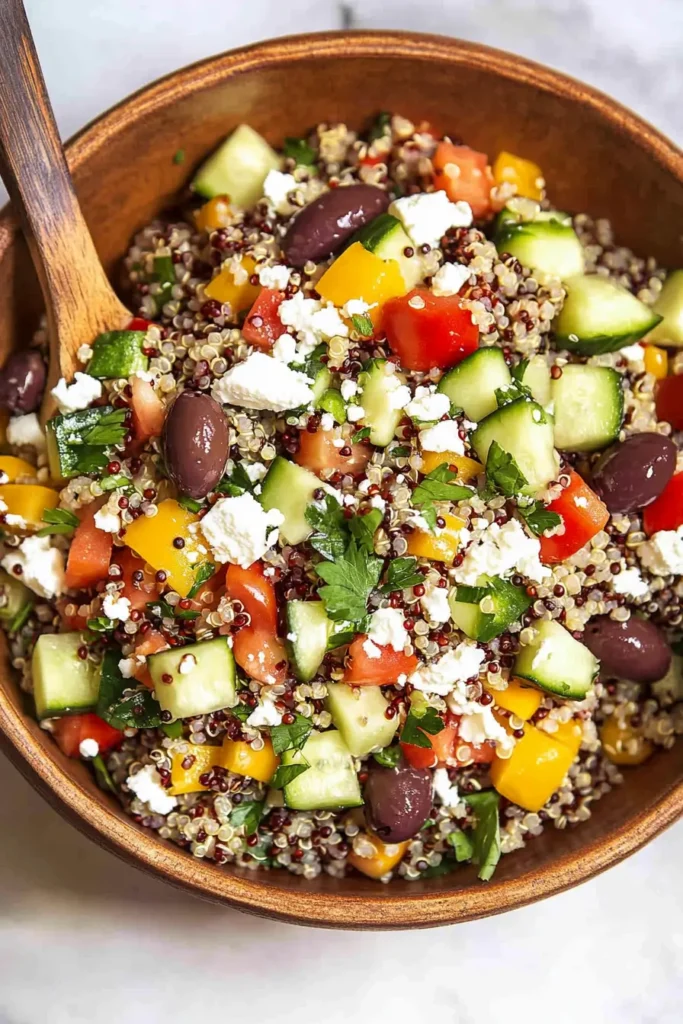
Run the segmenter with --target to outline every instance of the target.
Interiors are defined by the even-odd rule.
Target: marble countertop
[[[680,1021],[683,963],[682,822],[623,864],[575,890],[499,918],[425,932],[381,934],[322,933],[252,918],[198,901],[132,869],[96,847],[63,822],[0,755],[3,827],[0,832],[0,1024],[91,1024],[185,1022],[201,1015],[294,1023],[309,1016],[326,1024],[345,1024],[367,1013],[400,1024],[410,1024],[425,1012],[451,1024],[473,1024],[480,1021],[568,1024],[673,1024]],[[250,0],[249,4],[193,0],[27,0],[27,7],[61,130],[65,137],[127,93],[167,71],[211,53],[269,35],[342,26],[418,28],[487,42],[561,68],[612,93],[680,142],[683,138],[682,93],[683,4],[678,0],[659,0],[645,8],[639,0],[472,0],[361,0],[353,2]]]

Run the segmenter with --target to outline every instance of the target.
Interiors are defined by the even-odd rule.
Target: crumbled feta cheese
[[[366,639],[363,643],[363,650],[370,659],[378,659],[382,657],[382,652],[379,646],[370,639]]]
[[[282,324],[286,327],[290,327],[295,333],[308,339],[313,348],[317,343],[316,330],[312,318],[322,307],[320,301],[310,298],[306,298],[303,292],[299,291],[290,299],[283,301],[280,305],[278,312]]]
[[[259,281],[262,286],[273,289],[283,291],[287,288],[292,271],[287,267],[283,265],[261,267],[258,272]]]
[[[362,419],[365,415],[365,411],[363,407],[359,405],[349,405],[347,409],[347,418],[349,422],[356,422]]]
[[[334,306],[330,305],[313,313],[311,320],[315,332],[325,338],[331,338],[336,336],[347,337],[349,333],[349,329],[340,316],[338,311]]]
[[[120,493],[115,491],[110,496],[105,504],[95,513],[94,520],[96,528],[106,533],[116,534],[121,530],[122,526],[120,516],[120,510],[118,503],[120,497]]]
[[[428,581],[425,585],[425,592],[420,601],[423,612],[427,617],[430,622],[441,624],[449,621],[451,616],[448,598],[448,589],[438,587]]]
[[[37,416],[34,412],[27,414],[10,418],[6,430],[6,435],[8,443],[18,447],[31,446],[40,451],[45,448],[45,437]]]
[[[430,427],[420,431],[419,436],[421,448],[426,451],[439,453],[444,452],[451,452],[458,455],[464,455],[465,451],[464,444],[459,435],[459,424],[453,420],[441,421]]]
[[[475,586],[480,575],[501,576],[515,570],[538,584],[551,575],[551,570],[539,561],[540,545],[538,538],[527,536],[518,520],[510,520],[501,527],[496,523],[490,524],[479,540],[469,548],[460,567],[455,570],[455,577],[458,583]],[[466,539],[461,531],[461,542]]]
[[[450,412],[450,400],[445,394],[437,393],[434,387],[417,386],[414,397],[406,407],[406,412],[411,418],[422,421],[436,421]]]
[[[636,549],[643,565],[647,569],[654,575],[664,576],[683,573],[683,527],[679,527],[677,531],[669,530],[656,532],[650,539]]]
[[[321,417],[320,424],[322,431],[325,432],[331,431],[334,427],[335,422],[334,417],[331,413],[323,413]]]
[[[626,359],[630,370],[636,372],[641,372],[644,368],[644,361],[645,349],[638,343],[634,343],[619,350],[619,355]]]
[[[255,352],[239,363],[213,384],[212,395],[220,403],[258,410],[269,410],[281,412],[309,404],[313,397],[309,378],[302,373],[294,371],[287,365],[263,353]]]
[[[435,295],[440,296],[449,296],[457,294],[469,279],[472,272],[469,267],[456,263],[446,263],[437,271],[432,280],[432,290]]]
[[[99,753],[99,745],[96,740],[90,738],[86,738],[79,743],[79,752],[82,758],[91,759],[97,757]]]
[[[441,803],[444,807],[451,808],[455,807],[460,801],[459,791],[457,785],[451,783],[447,769],[443,767],[434,770],[433,780],[434,792],[438,797]]]
[[[272,169],[268,172],[263,185],[263,194],[270,202],[278,213],[285,214],[290,213],[292,208],[286,197],[297,188],[297,182],[293,175]]]
[[[277,539],[279,527],[285,519],[277,508],[266,512],[251,494],[246,493],[240,496],[220,498],[201,521],[201,529],[219,563],[231,562],[246,568],[261,558]]]
[[[138,657],[134,656],[130,656],[132,657],[120,659],[118,663],[118,667],[121,674],[124,679],[129,679],[133,677],[138,664]]]
[[[262,463],[242,463],[243,467],[250,481],[255,484],[262,480],[266,475],[268,471],[267,467]]]
[[[286,364],[296,362],[297,352],[296,339],[291,335],[286,333],[279,336],[273,345],[272,354],[276,359]]]
[[[343,399],[347,402],[358,393],[359,387],[356,381],[350,379],[346,379],[341,382],[340,391]]]
[[[178,667],[178,670],[181,675],[188,675],[192,673],[197,666],[197,658],[191,653],[187,653],[181,657]]]
[[[263,699],[251,713],[246,721],[247,725],[254,728],[279,726],[282,722],[282,713],[276,708],[273,698],[268,695],[264,695]]]
[[[104,598],[103,605],[103,612],[109,619],[116,620],[127,621],[130,616],[131,604],[129,599],[113,594],[107,593]]]
[[[408,639],[405,627],[403,610],[391,608],[381,608],[372,614],[368,634],[368,638],[380,646],[390,646],[396,651],[402,651]]]
[[[451,203],[443,190],[402,197],[392,203],[389,211],[401,221],[408,235],[416,246],[426,244],[436,247],[447,230],[452,227],[469,227],[473,221],[471,207],[465,202]]]
[[[361,299],[351,299],[342,307],[342,311],[347,318],[350,318],[355,315],[361,316],[367,313],[376,304],[370,305]]]
[[[385,389],[388,399],[389,408],[393,410],[404,410],[411,400],[411,393],[409,387],[401,382],[401,379],[394,374],[388,374],[385,380]]]
[[[514,745],[514,739],[496,719],[490,706],[483,706],[471,701],[468,708],[461,718],[458,729],[459,738],[465,743],[478,746],[489,740],[495,743],[497,751],[509,752]]]
[[[177,798],[169,794],[161,784],[161,777],[155,765],[146,765],[133,775],[129,775],[126,780],[126,785],[142,803],[147,805],[152,812],[163,815],[168,814],[177,804]]]
[[[61,595],[65,588],[64,556],[58,548],[52,546],[50,537],[31,536],[24,539],[18,547],[10,550],[5,556],[0,564],[14,577],[13,567],[18,565],[22,568],[21,581],[42,598],[50,598]]]
[[[532,662],[532,668],[536,670],[542,670],[552,658],[554,653],[554,646],[551,640],[547,639],[543,639],[535,653]]]
[[[373,495],[369,503],[371,507],[381,511],[383,514],[386,510],[387,501],[379,495]]]
[[[612,588],[615,593],[636,598],[644,596],[648,593],[649,589],[648,585],[642,577],[637,567],[631,567],[629,568],[623,568],[620,573],[612,577]]]
[[[87,408],[95,400],[101,397],[103,389],[100,381],[86,374],[76,371],[73,384],[67,385],[65,378],[61,378],[56,386],[51,391],[51,395],[55,398],[61,413],[69,413]]]
[[[440,658],[420,665],[409,677],[409,681],[415,688],[424,692],[445,696],[452,692],[457,683],[478,677],[481,665],[486,655],[472,643],[462,642],[454,649],[449,651]]]
[[[82,344],[77,351],[77,358],[80,363],[85,364],[89,362],[93,354],[93,350],[91,346],[87,344]]]

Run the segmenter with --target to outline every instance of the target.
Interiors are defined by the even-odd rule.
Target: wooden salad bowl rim
[[[657,835],[683,813],[683,781],[667,780],[646,808],[629,816],[626,822],[576,852],[568,842],[565,851],[522,875],[447,889],[454,876],[429,883],[402,883],[385,886],[361,880],[348,887],[345,882],[319,884],[279,877],[286,872],[230,871],[196,858],[136,825],[108,796],[99,796],[85,766],[67,761],[10,693],[10,686],[0,686],[0,745],[19,770],[63,816],[91,838],[121,858],[199,896],[249,912],[294,923],[347,928],[425,927],[474,919],[521,906],[569,888],[617,863]],[[670,141],[631,112],[599,92],[560,73],[521,58],[483,46],[432,35],[381,31],[300,35],[260,43],[212,57],[171,74],[138,91],[84,128],[66,147],[70,168],[76,173],[115,136],[143,117],[163,110],[188,95],[260,69],[302,64],[310,60],[387,57],[478,69],[511,82],[528,82],[537,90],[592,109],[594,115],[627,138],[683,186],[683,155]],[[12,245],[18,228],[7,207],[0,215],[0,258]]]

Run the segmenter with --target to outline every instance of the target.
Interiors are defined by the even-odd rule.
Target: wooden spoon
[[[77,200],[58,133],[22,0],[3,0],[0,9],[0,172],[22,225],[42,289],[48,320],[50,353],[47,385],[41,413],[43,423],[56,409],[49,391],[63,375],[69,382],[80,365],[76,355],[81,344],[90,344],[100,331],[125,327],[132,315],[117,298],[107,278]]]

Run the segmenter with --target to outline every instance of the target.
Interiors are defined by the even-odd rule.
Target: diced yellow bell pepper
[[[409,845],[409,841],[393,844],[386,844],[373,834],[367,833],[362,837],[375,847],[375,854],[369,857],[360,856],[352,850],[348,855],[348,861],[360,872],[373,879],[380,879],[400,862]]]
[[[575,758],[578,753],[582,742],[583,734],[583,730],[581,722],[576,719],[571,719],[567,722],[558,724],[557,730],[551,734],[553,738],[567,746],[572,752]]]
[[[46,525],[42,520],[43,515],[46,510],[55,508],[59,502],[59,495],[57,491],[40,485],[12,483],[0,486],[0,501],[4,502],[7,508],[2,511],[8,514],[21,517],[21,523],[6,524],[5,528],[11,532],[17,532],[23,530],[37,530]]]
[[[654,745],[629,723],[625,723],[613,714],[606,719],[599,731],[600,738],[606,755],[613,763],[620,765],[638,765],[643,763],[653,754]]]
[[[460,545],[459,535],[465,524],[463,520],[451,514],[446,513],[442,515],[446,525],[442,528],[437,527],[437,532],[433,533],[417,528],[407,537],[407,550],[410,555],[426,558],[451,565]]]
[[[35,480],[36,476],[36,468],[32,465],[24,460],[13,456],[6,456],[0,456],[0,475],[8,484],[27,479]]]
[[[654,376],[658,380],[665,378],[668,374],[668,355],[666,350],[657,346],[648,344],[644,346],[644,363],[646,371]]]
[[[249,777],[267,784],[272,778],[280,762],[280,757],[275,754],[270,739],[264,736],[264,747],[260,750],[254,750],[249,743],[242,741],[234,741],[226,737],[223,742],[220,764],[227,770],[240,775]]]
[[[205,288],[205,294],[207,298],[216,300],[221,303],[230,305],[234,316],[251,307],[261,291],[261,286],[252,284],[251,277],[254,273],[256,264],[253,258],[249,256],[243,256],[241,263],[241,268],[245,273],[244,279],[238,284],[229,266],[224,268]]]
[[[517,741],[509,759],[495,758],[490,769],[490,775],[494,786],[501,795],[529,811],[538,812],[561,785],[575,757],[572,749],[549,734],[531,725],[525,725],[523,737]]]
[[[232,217],[233,212],[229,204],[229,197],[225,195],[218,195],[211,199],[194,212],[194,221],[198,230],[209,232],[228,225]]]
[[[503,150],[498,156],[493,166],[493,176],[497,185],[508,183],[516,186],[518,195],[535,200],[542,200],[545,185],[541,168],[533,162]]]
[[[445,464],[454,466],[457,471],[457,481],[464,483],[469,483],[482,473],[484,469],[481,463],[468,457],[451,452],[433,452],[421,451],[422,463],[421,471],[425,476],[441,465]]]
[[[495,705],[509,712],[525,722],[533,716],[538,709],[543,699],[543,694],[537,688],[526,682],[512,677],[508,683],[507,690],[489,690],[494,699]]]
[[[172,753],[171,779],[172,785],[169,791],[172,795],[203,791],[210,788],[202,784],[199,780],[202,775],[221,763],[221,747],[204,744],[189,744],[186,753]],[[189,768],[183,768],[183,762],[190,757],[195,759]]]
[[[199,520],[197,516],[183,508],[174,499],[167,499],[159,503],[157,515],[151,518],[142,516],[126,527],[124,538],[126,544],[157,571],[163,570],[167,575],[167,585],[185,598],[195,582],[195,567],[188,559],[188,548],[192,551],[192,537],[188,528]],[[185,540],[185,547],[179,549],[172,543],[178,536]],[[203,556],[202,561],[208,560]]]
[[[321,297],[340,308],[351,299],[361,299],[373,308],[368,312],[373,324],[377,325],[381,312],[381,308],[388,299],[406,294],[407,290],[398,263],[393,260],[383,260],[366,249],[361,242],[356,242],[337,258],[317,283],[316,288]]]

